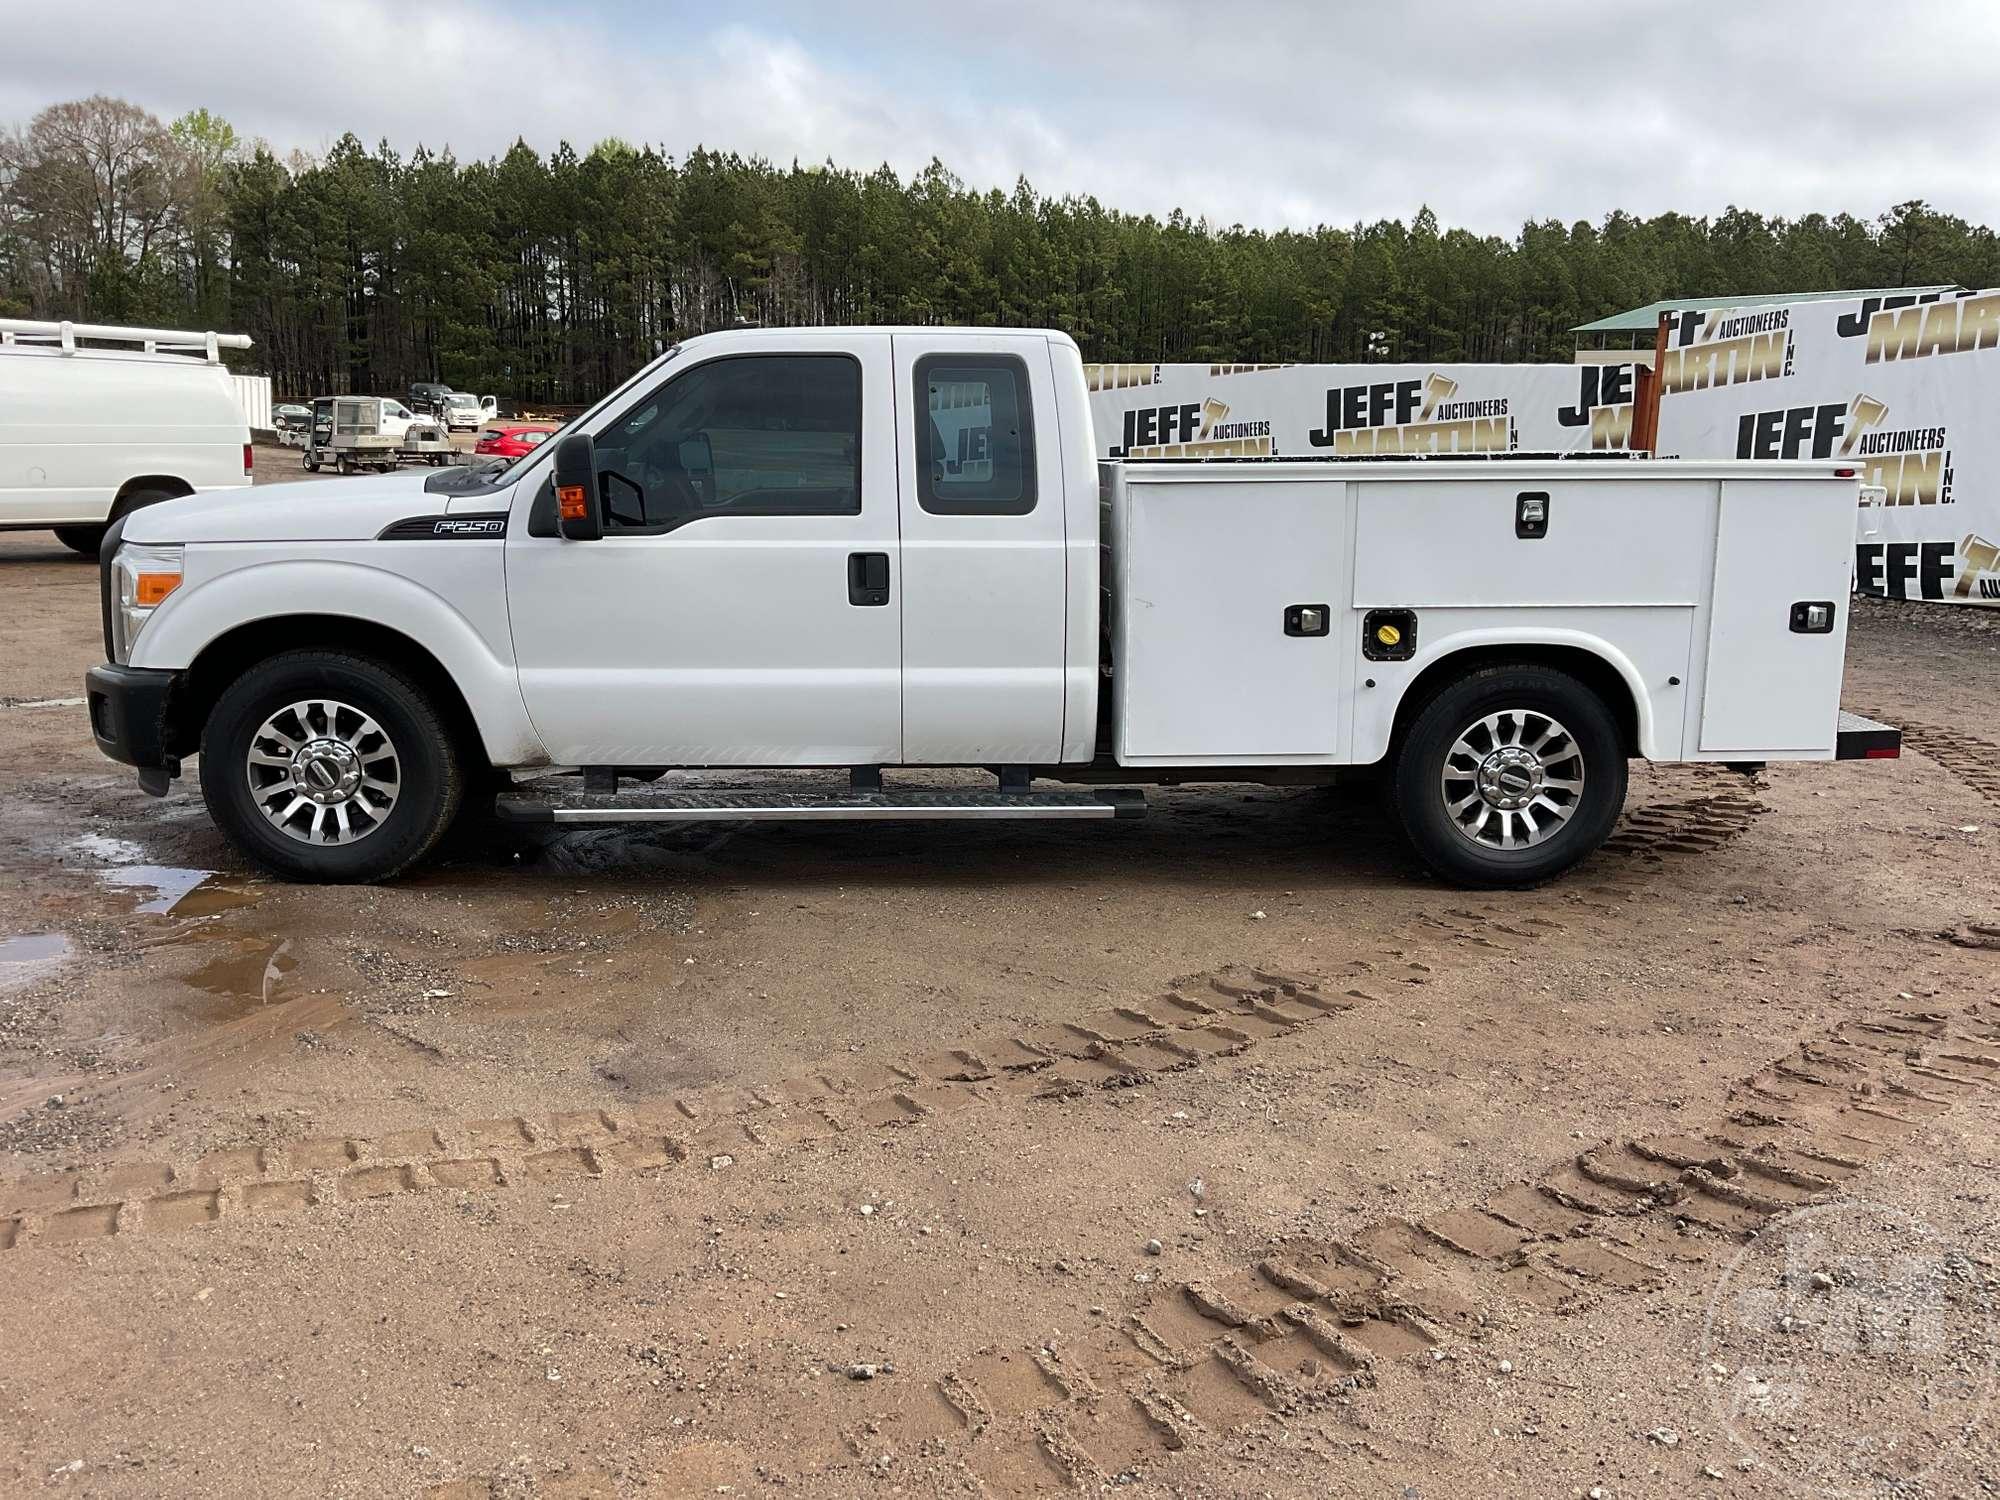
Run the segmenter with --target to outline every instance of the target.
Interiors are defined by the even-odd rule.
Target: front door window
[[[859,514],[861,507],[861,383],[859,363],[844,354],[722,357],[686,371],[649,396],[596,440],[596,451],[607,533],[656,534],[710,515],[786,516]]]

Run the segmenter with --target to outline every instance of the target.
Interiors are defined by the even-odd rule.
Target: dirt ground
[[[1631,810],[1612,844],[1565,880],[1529,894],[1465,895],[1426,878],[1361,797],[1229,786],[1158,793],[1146,820],[1094,825],[765,826],[709,832],[576,832],[535,848],[476,845],[385,889],[298,888],[255,879],[213,830],[187,780],[157,801],[94,750],[77,694],[101,652],[95,570],[38,533],[0,540],[0,1493],[122,1496],[1018,1495],[1111,1489],[1190,1496],[1963,1496],[2000,1489],[1992,1422],[2000,1122],[2000,620],[1898,606],[1855,609],[1846,702],[1907,726],[1903,760],[1727,771],[1635,767]]]

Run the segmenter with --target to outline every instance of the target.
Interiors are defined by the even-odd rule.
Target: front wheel
[[[1520,664],[1483,668],[1447,686],[1421,710],[1402,739],[1393,764],[1392,797],[1398,817],[1421,858],[1443,878],[1475,888],[1529,886],[1552,877],[1586,857],[1608,837],[1623,807],[1627,784],[1627,757],[1620,729],[1603,699],[1578,679],[1551,668]]]
[[[457,812],[462,793],[462,773],[452,737],[420,689],[406,677],[375,661],[338,652],[304,651],[277,656],[248,671],[224,692],[207,719],[201,741],[200,776],[204,800],[217,823],[252,860],[285,878],[328,883],[368,882],[390,877],[429,853]]]

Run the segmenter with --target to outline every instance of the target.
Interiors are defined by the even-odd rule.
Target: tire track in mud
[[[689,1093],[626,1109],[596,1109],[439,1121],[377,1136],[339,1135],[225,1149],[190,1160],[112,1161],[0,1181],[0,1251],[280,1216],[322,1205],[362,1203],[441,1189],[486,1191],[723,1165],[767,1151],[806,1147],[847,1133],[955,1123],[963,1110],[1086,1097],[1098,1090],[1142,1087],[1163,1075],[1206,1065],[1383,1001],[1395,986],[1427,984],[1434,971],[1402,948],[1383,946],[1351,958],[1330,980],[1237,965],[1188,976],[1151,998],[889,1062],[861,1061],[847,1053],[773,1082]],[[1550,918],[1460,904],[1419,918],[1431,933],[1482,956],[1506,954],[1566,929]]]
[[[226,1219],[265,1218],[332,1203],[357,1203],[440,1189],[485,1191],[631,1172],[643,1175],[825,1141],[849,1131],[891,1129],[950,1118],[966,1108],[1012,1100],[1076,1098],[1098,1089],[1143,1086],[1159,1076],[1235,1055],[1308,1026],[1379,1004],[1395,985],[1429,983],[1434,970],[1401,946],[1379,945],[1347,961],[1331,978],[1295,976],[1238,965],[1191,975],[1154,997],[995,1038],[983,1036],[912,1059],[865,1063],[845,1054],[772,1083],[705,1091],[627,1108],[439,1121],[375,1137],[343,1135],[225,1149],[191,1160],[112,1162],[0,1181],[0,1249],[200,1227]],[[1455,904],[1410,911],[1409,920],[1474,959],[1503,956],[1569,930],[1566,923],[1517,906],[1460,896]],[[1650,824],[1669,852],[1696,848],[1719,797],[1667,805]],[[1739,797],[1744,822],[1761,807]]]
[[[1920,724],[1904,723],[1902,727],[1903,745],[1942,766],[1996,808],[2000,808],[2000,745],[1956,730]]]
[[[1601,851],[1656,861],[1669,854],[1695,854],[1716,851],[1743,834],[1767,808],[1755,795],[1744,791],[1730,790],[1628,808]]]
[[[992,1498],[1091,1491],[1140,1479],[1170,1455],[1298,1421],[1332,1425],[1361,1442],[1369,1394],[1393,1367],[1441,1357],[1448,1343],[1483,1338],[1500,1305],[1534,1318],[1609,1303],[1714,1270],[1711,1262],[1779,1213],[1836,1195],[1862,1174],[1893,1159],[1926,1122],[2000,1087],[2000,1001],[1949,1012],[1901,1006],[1852,1018],[1737,1083],[1718,1116],[1682,1131],[1599,1142],[1552,1169],[1465,1206],[1420,1219],[1384,1218],[1341,1239],[1285,1236],[1211,1279],[1152,1283],[1136,1310],[1077,1336],[981,1350],[927,1387],[899,1393],[894,1408],[838,1435],[856,1474],[889,1475],[894,1461],[958,1467]],[[483,1475],[429,1491],[438,1500],[497,1494]],[[609,1476],[575,1476],[577,1494],[616,1494]]]
[[[1851,1019],[1735,1085],[1722,1115],[1682,1132],[1600,1142],[1557,1167],[1470,1205],[1417,1221],[1389,1217],[1340,1240],[1288,1237],[1214,1280],[1155,1283],[1137,1310],[1082,1337],[982,1353],[943,1377],[938,1388],[963,1416],[959,1456],[992,1496],[1008,1496],[1124,1483],[1172,1452],[1252,1427],[1364,1403],[1386,1362],[1421,1359],[1452,1336],[1479,1337],[1497,1302],[1537,1316],[1652,1290],[1695,1272],[1778,1214],[1839,1195],[1845,1184],[1892,1157],[1933,1118],[2000,1089],[2000,1001],[1982,1001],[1956,1012],[1897,1007]]]
[[[331,1136],[216,1151],[192,1161],[117,1161],[0,1181],[0,1249],[196,1227],[223,1219],[268,1217],[327,1203],[358,1203],[440,1188],[480,1191],[733,1162],[737,1156],[810,1144],[853,1130],[889,1130],[1012,1099],[1076,1097],[1100,1088],[1141,1086],[1160,1073],[1195,1067],[1350,1010],[1374,997],[1358,990],[1332,997],[1315,981],[1255,969],[1201,973],[1142,1003],[1108,1006],[1072,1019],[887,1064],[848,1058],[763,1085],[682,1095],[628,1111],[584,1110],[438,1122],[376,1136]],[[1425,981],[1427,968],[1390,959],[1379,965],[1360,959],[1346,968],[1384,984]]]

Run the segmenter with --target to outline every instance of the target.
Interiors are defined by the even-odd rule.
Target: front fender
[[[184,583],[157,608],[135,642],[131,666],[185,670],[217,639],[241,626],[305,615],[350,618],[397,632],[434,658],[462,692],[491,762],[499,767],[535,764],[548,758],[522,703],[507,622],[499,542],[366,542],[355,547],[396,547],[399,569],[393,572],[353,556],[256,560],[254,546],[188,547]],[[464,608],[437,585],[451,582]]]

